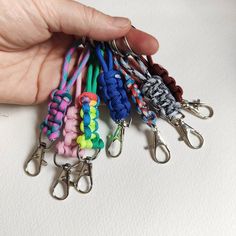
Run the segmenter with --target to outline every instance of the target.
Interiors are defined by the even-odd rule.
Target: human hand
[[[131,28],[131,23],[127,18],[113,17],[104,14],[94,9],[71,0],[9,0],[0,0],[0,103],[25,104],[30,104],[39,103],[45,101],[52,90],[58,86],[60,79],[61,68],[63,61],[65,52],[75,37],[87,36],[95,40],[104,41],[119,38],[126,35],[132,48],[136,53],[145,54],[152,54],[156,52],[158,48],[158,42],[154,37],[136,29]]]

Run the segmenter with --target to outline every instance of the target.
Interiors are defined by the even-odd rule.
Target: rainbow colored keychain
[[[88,63],[85,92],[81,93],[81,79],[77,81],[77,85],[75,100],[75,105],[68,109],[68,114],[66,118],[64,131],[69,131],[69,134],[65,135],[63,143],[59,142],[57,146],[59,151],[62,150],[62,153],[67,153],[79,159],[72,165],[68,163],[61,165],[57,164],[54,154],[54,162],[61,170],[58,177],[54,182],[51,188],[51,193],[53,197],[59,200],[63,200],[67,198],[69,194],[69,187],[71,186],[81,193],[89,193],[92,189],[93,185],[92,170],[92,162],[97,158],[100,151],[105,146],[98,132],[99,125],[98,124],[99,112],[98,108],[100,103],[100,98],[96,95],[97,87],[97,80],[100,70],[99,65],[93,52],[91,54]],[[55,190],[59,185],[63,185],[64,193],[62,196],[58,196]],[[81,188],[79,183],[84,179],[86,184],[85,188]],[[94,151],[94,155],[88,155],[85,151],[89,149]],[[65,146],[65,142],[69,144]]]
[[[100,104],[100,97],[96,94],[97,90],[97,79],[100,72],[100,68],[98,63],[94,54],[93,53],[90,59],[87,73],[87,77],[86,90],[79,96],[78,101],[80,105],[81,109],[79,113],[82,121],[80,124],[80,128],[81,134],[77,138],[77,142],[81,149],[95,149],[98,154],[103,147],[104,149],[104,143],[100,137],[98,133],[98,124],[99,112],[98,108]]]
[[[81,149],[76,140],[79,133],[78,127],[81,121],[79,116],[80,104],[78,103],[78,99],[81,94],[82,87],[82,83],[83,75],[86,74],[86,66],[83,70],[79,75],[76,82],[76,89],[74,99],[74,104],[69,107],[67,111],[66,115],[64,119],[64,126],[62,134],[62,140],[59,141],[56,146],[56,151],[54,154],[54,163],[57,168],[59,173],[57,177],[53,183],[50,190],[52,196],[58,200],[63,200],[67,198],[69,194],[70,187],[72,187],[80,193],[87,193],[91,191],[93,185],[91,165],[84,161],[79,158],[85,154],[85,150]],[[68,160],[71,159],[76,159],[72,165],[69,161],[60,165],[57,160],[57,155],[62,156]],[[83,50],[78,61],[79,65],[80,64],[86,52],[86,49]],[[86,184],[84,188],[79,185],[83,178]],[[61,191],[57,191],[58,187]]]

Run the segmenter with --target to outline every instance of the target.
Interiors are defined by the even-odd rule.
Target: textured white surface
[[[174,129],[164,122],[160,122],[160,128],[172,152],[172,159],[167,165],[158,165],[151,160],[148,152],[144,147],[148,145],[145,133],[148,129],[136,118],[133,125],[127,132],[123,155],[116,160],[109,160],[103,153],[94,165],[94,179],[95,183],[93,191],[87,195],[78,195],[72,188],[69,198],[62,202],[54,200],[49,194],[49,187],[55,173],[52,167],[43,168],[41,175],[35,178],[27,177],[22,170],[23,163],[35,144],[35,129],[43,115],[40,111],[45,111],[45,106],[36,107],[0,106],[0,112],[7,115],[7,118],[0,116],[0,235],[7,235],[118,235],[228,235],[236,235],[236,96],[236,46],[236,0],[230,0],[191,0],[167,1],[155,0],[138,1],[113,0],[83,1],[83,2],[113,15],[125,15],[130,17],[134,25],[155,35],[160,41],[160,49],[156,59],[163,64],[184,88],[186,98],[200,98],[213,106],[216,114],[212,120],[204,121],[188,115],[186,120],[203,134],[206,142],[201,150],[191,150],[177,140],[178,136]],[[108,126],[104,121],[106,115],[103,114],[102,131],[104,138],[108,131]]]

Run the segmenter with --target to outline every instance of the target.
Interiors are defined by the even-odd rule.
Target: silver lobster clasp
[[[38,145],[36,149],[30,157],[30,158],[27,159],[24,165],[24,170],[28,175],[32,176],[36,176],[40,173],[42,165],[46,167],[47,163],[44,159],[45,153],[45,151],[50,149],[52,147],[53,143],[52,141],[51,144],[47,146],[47,144],[41,140],[41,138],[42,134],[40,133],[38,141]]]
[[[125,128],[130,126],[132,120],[131,119],[127,122],[124,120],[119,123],[118,124],[117,128],[114,133],[114,134],[108,136],[107,152],[110,157],[115,158],[119,156],[121,154],[123,146],[123,142],[124,138]],[[118,152],[112,151],[113,150],[117,149],[117,144],[118,146]]]
[[[73,183],[72,183],[74,187],[78,192],[83,193],[85,194],[90,192],[91,191],[93,186],[92,171],[92,163],[86,160],[82,161],[80,161],[74,168],[71,173],[74,177]],[[85,186],[85,188],[83,187],[82,186],[82,180]]]
[[[204,142],[204,139],[200,133],[193,128],[187,124],[180,118],[176,118],[176,119],[171,120],[171,124],[176,128],[180,135],[179,141],[183,140],[190,148],[197,149],[198,149],[202,147]],[[195,136],[198,140],[198,144],[194,145],[192,141],[191,136]]]
[[[24,166],[24,169],[27,174],[31,176],[36,176],[40,173],[42,164],[43,165],[46,166],[47,164],[47,163],[44,159],[45,151],[47,147],[46,148],[46,143],[42,142],[40,142],[38,146],[35,151],[34,151],[32,155],[26,162]],[[33,170],[30,170],[31,169]]]
[[[202,119],[207,119],[213,116],[214,115],[214,111],[213,110],[210,106],[200,102],[200,99],[196,99],[198,100],[190,102],[187,100],[183,100],[182,104],[182,108],[187,111],[196,116]],[[200,109],[201,107],[201,111]]]
[[[65,164],[60,166],[61,170],[57,178],[53,183],[51,187],[51,193],[52,197],[53,197],[58,200],[63,200],[67,198],[69,194],[69,188],[71,184],[70,180],[70,176],[72,165],[68,163]],[[57,193],[59,192],[60,189],[60,193],[62,192],[62,194]]]
[[[153,128],[152,128],[154,136],[153,151],[153,160],[158,163],[161,164],[167,163],[170,160],[171,156],[170,151],[168,147],[162,137],[159,130],[158,130],[157,127]],[[159,158],[160,154],[160,150],[164,155],[164,159],[162,160]]]

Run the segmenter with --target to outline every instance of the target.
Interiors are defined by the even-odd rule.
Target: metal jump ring
[[[129,50],[127,51],[121,51],[117,45],[116,39],[115,39],[111,41],[109,41],[109,44],[113,52],[119,55],[120,56],[125,57],[131,55],[135,57],[137,57],[137,55],[132,49],[127,39],[128,38],[124,36],[123,38],[122,36],[122,41],[124,46]]]
[[[133,56],[136,57],[137,57],[137,55],[132,49],[127,39],[128,38],[124,36],[122,39],[125,45],[128,49],[129,50],[128,54]]]
[[[116,40],[115,39],[111,41],[109,41],[109,44],[113,52],[119,55],[119,56],[123,57],[124,55],[119,49],[116,43]]]

